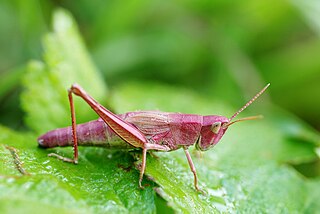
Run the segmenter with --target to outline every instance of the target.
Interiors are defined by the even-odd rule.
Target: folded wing
[[[134,112],[128,113],[127,117],[124,119],[128,122],[134,125],[148,138],[152,137],[153,138],[160,135],[163,136],[169,132],[170,130],[170,121],[168,115],[169,114],[165,112],[149,111],[144,111],[142,112]]]

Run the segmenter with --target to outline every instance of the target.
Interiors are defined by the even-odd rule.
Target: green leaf
[[[101,76],[93,64],[80,36],[76,25],[69,13],[63,10],[59,10],[55,12],[53,20],[53,32],[46,35],[43,43],[45,52],[44,56],[45,62],[30,62],[27,73],[24,78],[23,84],[26,89],[22,96],[22,107],[27,113],[26,122],[28,126],[40,134],[41,133],[57,127],[69,126],[70,122],[70,112],[69,108],[67,90],[72,84],[76,82],[83,86],[90,94],[98,100],[101,100],[107,96],[107,90]],[[96,117],[90,108],[83,104],[83,101],[75,99],[77,110],[82,115],[77,119],[80,123]]]
[[[157,190],[158,194],[162,196],[174,210],[182,212],[197,212],[201,213],[216,210],[224,212],[240,211],[257,213],[266,211],[279,213],[288,212],[298,212],[307,209],[315,211],[315,206],[306,207],[308,203],[315,205],[320,199],[315,197],[309,198],[309,195],[314,195],[320,188],[312,189],[308,188],[311,182],[302,178],[287,162],[300,163],[314,161],[319,159],[315,151],[320,139],[319,134],[295,118],[276,108],[266,110],[265,120],[255,121],[238,124],[230,128],[220,143],[213,149],[203,154],[203,158],[193,158],[198,174],[201,188],[208,192],[204,197],[193,190],[193,177],[191,173],[185,156],[181,150],[160,155],[159,159],[149,158],[147,165],[146,173],[160,186]],[[224,109],[226,115],[230,115],[230,108],[222,103],[211,102],[194,94],[182,89],[154,84],[136,83],[128,83],[117,88],[112,100],[113,105],[121,111],[125,108],[129,110],[138,109],[161,109],[179,112],[183,112],[220,114]],[[295,130],[285,132],[283,127],[284,121],[289,121],[292,125],[297,124]],[[281,125],[275,118],[271,115],[281,115]],[[295,194],[301,195],[298,199]],[[245,111],[242,116],[246,115]]]
[[[25,213],[33,213],[36,206],[39,211],[49,209],[53,213],[120,213],[139,213],[143,212],[148,213],[155,213],[155,194],[152,188],[154,186],[152,182],[145,181],[147,186],[144,190],[138,189],[138,182],[139,172],[133,168],[133,160],[131,156],[125,153],[111,153],[107,150],[96,148],[80,150],[80,161],[79,165],[64,163],[55,159],[47,157],[47,151],[36,147],[35,136],[32,134],[20,134],[7,129],[0,126],[0,152],[1,156],[0,163],[0,211],[9,211],[11,212],[25,210]],[[66,155],[72,155],[71,150],[68,152],[60,152]],[[26,173],[20,173],[21,169]]]

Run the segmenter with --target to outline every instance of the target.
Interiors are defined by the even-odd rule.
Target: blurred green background
[[[73,1],[1,0],[0,8],[0,123],[16,129],[23,129],[23,113],[19,106],[20,78],[25,71],[25,67],[30,59],[41,59],[42,55],[41,36],[50,30],[52,12],[57,8],[61,7],[70,11],[78,22],[82,35],[94,61],[111,88],[115,85],[136,80],[177,85],[193,90],[206,96],[224,100],[235,106],[239,106],[268,82],[272,83],[269,91],[271,99],[275,104],[281,106],[297,115],[319,130],[320,126],[320,42],[319,38],[320,28],[320,2],[315,0],[301,0],[221,1],[202,0],[198,1],[149,1],[145,0],[129,1]],[[246,96],[239,98],[239,91]]]

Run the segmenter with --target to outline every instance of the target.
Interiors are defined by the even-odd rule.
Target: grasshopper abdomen
[[[77,130],[78,144],[82,146],[90,146],[103,147],[113,149],[130,149],[135,148],[122,140],[119,136],[115,134],[109,126],[102,120],[98,119],[93,121],[77,125]],[[71,146],[73,145],[72,130],[71,126],[65,128],[61,128],[50,131],[46,133],[38,138],[38,143],[40,147],[47,148],[60,147]]]

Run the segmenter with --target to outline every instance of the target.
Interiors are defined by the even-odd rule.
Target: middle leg
[[[150,150],[165,151],[169,151],[170,149],[166,146],[159,145],[155,144],[146,143],[144,146],[142,156],[142,165],[140,171],[139,183],[139,187],[143,189],[143,186],[141,185],[142,181],[146,166],[146,161],[147,151]]]

